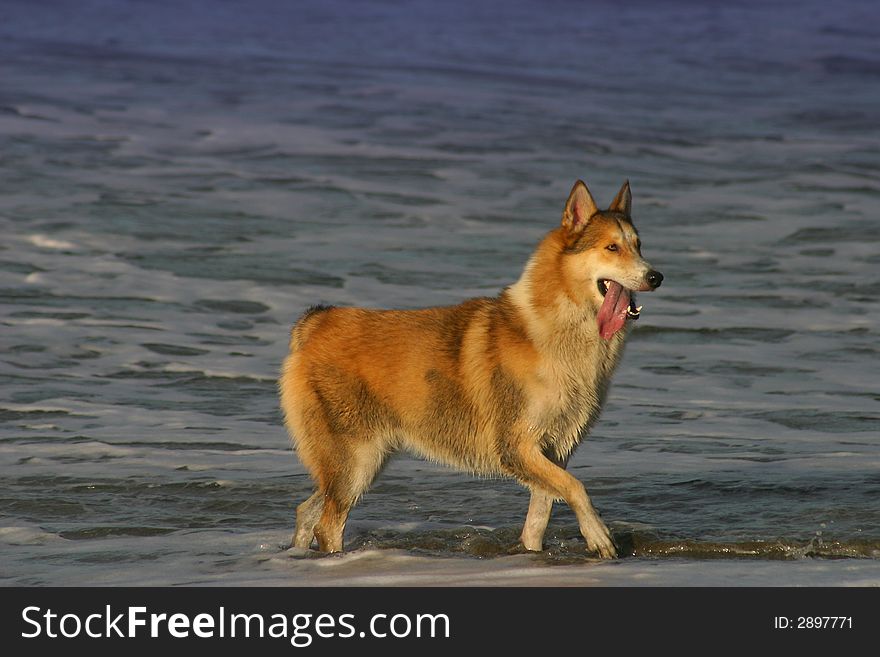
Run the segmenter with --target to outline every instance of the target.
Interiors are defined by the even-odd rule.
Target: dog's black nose
[[[658,288],[661,284],[664,278],[661,272],[654,270],[650,270],[646,275],[646,281],[651,288],[654,289]]]

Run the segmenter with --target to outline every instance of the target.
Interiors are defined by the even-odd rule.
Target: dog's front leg
[[[516,445],[510,445],[505,454],[505,464],[513,476],[533,490],[544,491],[539,494],[550,498],[549,501],[543,498],[535,500],[535,513],[532,517],[535,526],[539,525],[538,519],[543,520],[545,509],[548,515],[553,498],[561,498],[567,502],[576,515],[581,533],[585,540],[589,550],[596,552],[603,558],[615,558],[617,554],[610,532],[595,510],[582,483],[565,470],[549,459],[533,444],[523,441]],[[529,527],[528,515],[524,535]],[[530,534],[528,538],[532,539],[534,535]]]
[[[521,541],[526,550],[539,551],[543,550],[543,537],[550,518],[552,507],[554,501],[553,497],[542,490],[532,488],[528,510],[521,536]]]
[[[521,541],[526,550],[539,551],[543,550],[543,539],[551,514],[554,500],[553,496],[542,489],[532,487],[530,500],[527,514],[521,536]],[[567,459],[558,459],[550,454],[545,454],[551,461],[563,469],[567,466]]]

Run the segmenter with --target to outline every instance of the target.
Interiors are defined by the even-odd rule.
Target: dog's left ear
[[[631,217],[631,210],[632,200],[629,180],[625,181],[608,210],[622,213],[627,217]]]

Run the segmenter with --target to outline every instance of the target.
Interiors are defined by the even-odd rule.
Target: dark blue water
[[[360,582],[377,569],[400,581],[472,581],[473,556],[507,583],[552,582],[559,564],[577,564],[577,577],[615,582],[746,582],[761,561],[759,583],[880,582],[880,389],[877,384],[880,275],[880,15],[871,2],[614,3],[520,2],[25,2],[5,0],[0,7],[0,571],[6,584],[267,582]],[[346,539],[355,555],[339,560],[304,559],[282,548],[292,531],[294,507],[311,488],[280,423],[274,384],[293,319],[314,302],[412,308],[494,293],[517,278],[535,243],[558,221],[566,193],[579,177],[604,205],[629,178],[645,254],[667,276],[662,289],[647,298],[602,419],[571,463],[628,557],[617,570],[587,568],[571,512],[557,509],[543,556],[513,555],[528,493],[512,482],[479,480],[407,458],[394,462],[352,515]]]

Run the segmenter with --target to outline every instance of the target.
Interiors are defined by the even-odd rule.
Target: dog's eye
[[[618,251],[618,247],[616,244],[612,243],[606,247],[607,250],[612,252],[616,252]]]

